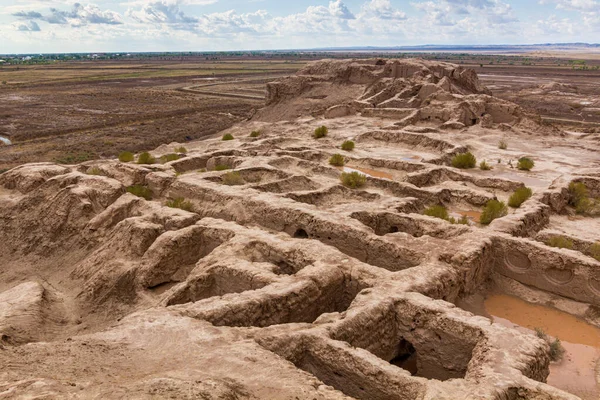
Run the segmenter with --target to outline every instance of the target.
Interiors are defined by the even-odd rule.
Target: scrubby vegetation
[[[485,206],[480,218],[480,223],[484,225],[488,225],[494,220],[503,216],[507,215],[508,211],[506,204],[504,202],[496,200],[489,200]]]
[[[526,171],[530,171],[534,166],[535,164],[533,160],[527,157],[522,157],[518,160],[517,165],[517,169]]]
[[[494,167],[490,166],[485,160],[479,164],[479,168],[482,170],[490,170]]]
[[[343,155],[339,154],[333,154],[329,160],[329,164],[333,165],[334,166],[342,166],[345,164],[345,160]]]
[[[508,205],[513,208],[518,208],[527,200],[531,197],[533,193],[531,189],[526,187],[521,187],[516,190],[510,197],[508,201]]]
[[[462,215],[456,222],[457,224],[466,225],[470,225],[468,217],[466,215]]]
[[[590,197],[587,187],[582,182],[571,182],[569,185],[569,192],[570,196],[569,205],[573,206],[578,214],[590,216],[596,216],[600,215],[600,200]]]
[[[100,168],[96,167],[90,167],[86,172],[87,175],[94,175],[99,176],[104,175],[103,171]]]
[[[122,152],[121,152],[118,157],[119,161],[124,162],[130,162],[134,161],[134,154],[130,152],[126,151]]]
[[[445,206],[439,205],[433,205],[424,210],[424,215],[425,215],[445,220],[449,220],[449,214]]]
[[[214,167],[215,172],[216,171],[221,171],[230,169],[231,168],[227,165],[219,164]]]
[[[355,144],[354,142],[350,140],[347,140],[343,142],[341,146],[341,149],[347,151],[353,151]]]
[[[498,148],[502,150],[506,150],[508,148],[508,144],[506,140],[503,139],[498,142]]]
[[[573,249],[574,244],[573,241],[563,236],[553,236],[546,241],[546,244],[552,247],[559,248]]]
[[[555,340],[550,339],[542,328],[535,328],[535,332],[537,337],[546,341],[550,348],[550,359],[553,361],[559,361],[564,357],[565,350],[558,338],[553,339]]]
[[[241,175],[237,172],[236,171],[232,171],[227,173],[221,177],[223,184],[231,186],[239,185],[243,185],[245,182]]]
[[[182,197],[176,197],[178,198],[168,200],[165,204],[168,207],[172,208],[176,208],[191,212],[193,207],[192,203],[190,201],[186,200]]]
[[[151,200],[153,196],[153,191],[146,186],[142,185],[133,185],[126,188],[127,192],[128,192],[136,196],[141,197],[147,200]]]
[[[597,242],[593,244],[588,248],[588,252],[590,256],[599,261],[600,261],[600,242]]]
[[[327,136],[328,132],[328,128],[326,126],[322,126],[317,128],[316,128],[313,134],[313,137],[317,139]]]
[[[174,149],[174,150],[176,153],[185,154],[189,151],[185,148],[186,147],[181,146]]]
[[[98,158],[95,154],[88,152],[79,152],[75,153],[69,153],[59,157],[55,158],[54,161],[59,164],[77,164]]]
[[[222,136],[222,140],[225,141],[233,140],[234,138],[232,134],[227,133]]]
[[[166,154],[161,156],[160,159],[159,159],[162,164],[172,161],[178,160],[179,159],[179,155],[174,153],[169,153],[171,154]]]
[[[137,164],[153,164],[155,163],[155,159],[151,154],[147,152],[142,152],[138,157]]]
[[[249,138],[250,137],[255,138],[260,136],[261,134],[261,132],[257,130],[250,132]]]
[[[452,166],[456,168],[464,169],[468,169],[476,167],[476,159],[474,155],[470,152],[465,153],[457,154],[453,157],[452,162]]]
[[[340,178],[343,185],[350,188],[359,188],[365,185],[367,180],[366,176],[358,172],[355,171],[351,172],[343,172]]]

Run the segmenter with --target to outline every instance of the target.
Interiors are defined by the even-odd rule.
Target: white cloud
[[[20,22],[17,22],[13,24],[14,29],[18,31],[25,32],[38,32],[41,30],[38,24],[34,21],[24,21]]]

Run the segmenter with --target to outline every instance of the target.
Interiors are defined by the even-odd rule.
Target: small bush
[[[358,172],[354,171],[352,172],[343,172],[340,177],[342,184],[347,187],[352,188],[359,188],[365,185],[367,180],[366,176]]]
[[[153,164],[155,163],[155,159],[151,154],[147,152],[142,152],[138,157],[137,164]]]
[[[153,191],[146,186],[140,185],[133,185],[126,188],[127,192],[128,192],[136,196],[141,197],[147,200],[151,200],[153,195]]]
[[[239,173],[240,172],[233,171],[227,173],[221,177],[223,184],[231,186],[239,185],[243,185],[245,183],[243,178],[242,177]]]
[[[126,151],[122,152],[121,152],[118,157],[119,161],[124,162],[130,162],[134,161],[134,154],[130,152]]]
[[[522,204],[524,202],[531,197],[533,193],[531,189],[526,187],[520,187],[511,195],[508,201],[508,206],[515,208],[519,208]]]
[[[508,147],[508,142],[507,144],[506,140],[503,139],[498,142],[498,148],[502,150],[506,150]]]
[[[584,183],[578,182],[571,182],[569,185],[569,195],[570,193],[569,205],[573,206],[578,214],[588,215],[589,216],[595,216],[600,215],[600,200],[589,197],[587,188]]]
[[[533,160],[527,157],[523,157],[518,160],[517,165],[517,169],[526,171],[530,171],[534,166],[535,164]]]
[[[570,199],[569,204],[576,207],[579,202],[584,199],[588,197],[588,190],[585,184],[578,182],[571,182],[568,187],[570,195]]]
[[[491,167],[485,160],[479,164],[479,168],[482,170],[490,170],[492,169],[492,165]]]
[[[485,206],[480,218],[480,223],[484,225],[490,224],[493,220],[507,215],[508,211],[506,204],[504,202],[496,200],[489,200]]]
[[[599,261],[600,261],[600,242],[597,242],[593,244],[588,248],[588,252],[590,256]]]
[[[559,339],[557,337],[556,339],[550,342],[549,341],[550,351],[550,357],[552,361],[559,361],[563,358],[565,351]]]
[[[228,133],[229,134],[224,134],[222,138],[223,141],[227,141],[232,140],[234,139],[233,135]]]
[[[86,172],[87,175],[95,175],[97,176],[104,175],[103,171],[97,167],[90,167]]]
[[[322,126],[317,128],[316,128],[313,134],[313,137],[317,139],[327,136],[328,132],[328,128],[326,126]]]
[[[189,151],[183,146],[181,146],[174,149],[174,150],[176,153],[185,154]]]
[[[452,166],[456,168],[464,169],[468,169],[476,167],[476,158],[472,153],[468,152],[466,153],[456,154],[452,160]]]
[[[335,166],[342,166],[345,164],[345,160],[343,155],[339,154],[333,154],[329,160],[329,164]]]
[[[552,247],[559,248],[561,248],[572,249],[574,245],[573,241],[565,237],[561,236],[553,236],[547,240],[546,244]]]
[[[215,166],[214,170],[217,171],[222,171],[230,169],[231,168],[227,165],[219,164]]]
[[[169,200],[165,203],[166,206],[172,208],[176,208],[191,212],[193,207],[193,206],[191,202],[186,200],[182,197],[177,197],[177,198]]]
[[[353,151],[355,144],[354,142],[350,140],[347,140],[343,142],[341,146],[341,149],[347,151]]]
[[[174,153],[169,153],[171,154],[167,154],[160,157],[160,162],[163,164],[168,162],[177,160],[179,159],[179,155]]]
[[[261,132],[256,130],[250,133],[249,137],[255,138],[260,136],[261,134]]]
[[[447,210],[445,206],[439,205],[434,205],[424,210],[424,215],[442,219],[445,220],[449,220],[449,215]]]
[[[468,217],[465,215],[464,215],[457,221],[456,222],[457,224],[468,225],[470,225]]]

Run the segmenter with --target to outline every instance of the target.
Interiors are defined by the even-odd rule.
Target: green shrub
[[[554,236],[550,238],[546,241],[547,245],[552,247],[561,248],[572,249],[574,245],[573,241],[563,236]]]
[[[578,182],[571,182],[568,187],[569,192],[570,196],[569,204],[576,207],[579,202],[584,199],[588,197],[588,190],[585,184]]]
[[[151,154],[147,152],[142,152],[138,157],[137,164],[153,164],[155,163],[155,159]]]
[[[225,174],[221,177],[223,184],[231,186],[239,185],[243,185],[245,183],[243,178],[242,177],[239,173],[240,172],[233,171]]]
[[[503,139],[498,142],[498,148],[502,150],[506,150],[508,147],[508,142],[507,144],[506,140]]]
[[[128,192],[136,196],[141,197],[147,200],[151,200],[153,196],[153,191],[146,186],[140,185],[133,185],[126,188],[127,192]]]
[[[340,179],[343,185],[350,188],[359,188],[365,185],[367,180],[366,176],[358,172],[354,171],[352,172],[343,172],[340,177]]]
[[[118,157],[119,161],[124,162],[132,162],[134,159],[134,154],[130,152],[126,151],[122,152],[121,152]]]
[[[176,153],[185,154],[189,151],[183,146],[181,146],[174,149],[174,150]]]
[[[335,166],[342,166],[345,164],[345,160],[343,155],[339,154],[333,154],[329,160],[329,164]]]
[[[354,149],[355,145],[355,143],[354,142],[350,140],[347,140],[343,142],[341,146],[341,149],[347,151],[351,151]]]
[[[464,225],[470,225],[468,217],[465,215],[463,215],[456,223]]]
[[[592,198],[588,196],[588,190],[584,183],[578,182],[571,182],[569,185],[569,195],[570,193],[569,205],[573,206],[578,214],[581,214],[591,216],[595,216],[600,215],[600,200]]]
[[[252,131],[249,136],[253,138],[259,137],[261,134],[261,132],[256,130],[254,131]]]
[[[534,166],[535,164],[533,160],[527,157],[523,157],[518,160],[517,165],[517,169],[526,171],[530,171]]]
[[[482,170],[490,170],[493,168],[484,160],[479,164],[479,168]]]
[[[452,166],[456,168],[464,169],[468,169],[476,167],[476,157],[470,152],[466,153],[456,154],[452,160]]]
[[[313,134],[313,137],[317,139],[325,137],[328,133],[328,129],[326,126],[322,126],[317,128],[316,128]]]
[[[521,204],[531,197],[533,193],[531,189],[526,187],[520,187],[511,195],[508,201],[508,206],[515,208],[520,208]]]
[[[230,169],[231,168],[227,165],[219,164],[214,167],[215,172],[216,171],[222,171]]]
[[[103,171],[97,167],[90,167],[86,172],[87,175],[95,175],[97,176],[104,175]]]
[[[588,248],[588,252],[590,256],[599,261],[600,261],[600,242],[597,242],[593,244]]]
[[[182,197],[176,197],[178,198],[168,200],[165,204],[168,207],[181,209],[187,211],[192,211],[193,206],[191,202],[186,200]]]
[[[179,159],[179,155],[174,153],[169,153],[171,154],[166,154],[161,156],[160,159],[159,159],[162,164],[172,161],[178,160]]]
[[[493,220],[507,215],[508,211],[506,204],[504,202],[496,200],[489,200],[484,208],[480,218],[480,223],[484,225],[490,224]]]
[[[449,215],[447,210],[445,206],[439,205],[433,205],[428,208],[424,211],[424,215],[442,219],[445,220],[449,220]]]
[[[229,134],[224,134],[222,138],[223,141],[227,141],[232,140],[234,139],[233,135],[228,133]]]
[[[554,339],[554,340],[549,342],[550,350],[550,356],[551,360],[556,362],[561,360],[564,356],[565,350],[560,341],[558,338]]]

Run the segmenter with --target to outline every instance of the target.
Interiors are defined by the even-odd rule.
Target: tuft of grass
[[[468,217],[465,215],[464,215],[457,221],[456,222],[457,224],[466,225],[470,225],[470,223]]]
[[[193,207],[192,203],[190,201],[186,200],[182,197],[178,197],[173,199],[168,200],[165,204],[168,207],[172,208],[176,208],[191,212]]]
[[[554,236],[550,238],[546,241],[547,245],[552,247],[559,248],[573,249],[574,245],[573,241],[563,236]]]
[[[503,216],[507,215],[508,211],[506,204],[504,202],[496,200],[489,200],[484,208],[480,218],[480,223],[484,225],[488,225],[494,220]]]
[[[490,170],[494,167],[490,166],[485,160],[479,164],[479,168],[482,170]]]
[[[189,151],[183,146],[179,146],[181,147],[177,147],[174,149],[175,153],[185,154]]]
[[[345,186],[353,189],[363,187],[366,183],[367,179],[365,175],[359,173],[359,172],[354,171],[352,172],[343,172],[340,177],[341,182]]]
[[[254,138],[259,137],[261,134],[261,132],[257,130],[255,130],[250,133],[249,137]]]
[[[535,164],[533,160],[527,157],[522,157],[518,160],[517,165],[517,169],[526,171],[530,171],[534,166]]]
[[[121,152],[118,157],[119,161],[124,162],[130,162],[134,161],[134,154],[130,152],[126,151],[122,152]]]
[[[313,137],[316,139],[322,138],[328,135],[328,129],[326,126],[322,126],[317,128],[316,128],[313,134]]]
[[[550,350],[549,352],[550,358],[553,362],[559,361],[564,357],[565,350],[558,338],[551,340],[542,328],[536,327],[534,329],[537,337],[544,340],[548,343]]]
[[[133,185],[126,188],[127,192],[128,192],[136,196],[143,198],[147,200],[151,200],[153,196],[153,191],[146,186],[142,185]]]
[[[571,182],[568,187],[569,192],[570,196],[569,204],[576,207],[579,202],[584,199],[588,197],[588,190],[585,184],[578,182]]]
[[[226,170],[231,169],[228,165],[219,164],[214,167],[215,172],[216,171],[222,171]]]
[[[476,167],[476,159],[474,155],[470,152],[465,152],[467,153],[456,154],[453,158],[451,163],[453,167],[463,169],[468,169]]]
[[[335,154],[331,156],[329,160],[329,164],[335,166],[342,166],[345,164],[345,160],[343,155],[339,154]]]
[[[153,164],[155,163],[155,159],[151,154],[147,152],[142,152],[138,157],[137,164]]]
[[[598,261],[600,261],[600,242],[595,242],[595,243],[589,246],[588,251],[589,255]]]
[[[222,140],[225,141],[233,140],[234,138],[232,134],[227,133],[222,136]]]
[[[231,186],[239,185],[243,185],[245,182],[241,175],[237,172],[236,171],[232,171],[225,174],[221,177],[223,184]]]
[[[178,154],[172,153],[168,154],[166,154],[161,156],[160,159],[159,159],[162,164],[172,161],[178,160],[180,158]]]
[[[592,198],[588,196],[588,190],[584,183],[577,182],[571,182],[569,185],[569,192],[570,196],[569,205],[574,206],[577,213],[580,214],[590,216],[595,216],[600,215],[600,200]]]
[[[353,151],[355,144],[354,142],[350,140],[347,140],[343,142],[341,146],[341,149],[347,151]]]
[[[518,208],[527,200],[531,197],[533,193],[531,189],[526,187],[521,187],[517,189],[510,197],[508,201],[508,205],[513,208]]]
[[[449,220],[449,214],[445,206],[439,205],[433,205],[424,210],[424,215],[425,215],[445,220]]]
[[[498,142],[498,148],[502,150],[506,150],[508,148],[508,144],[506,140],[503,139]]]
[[[97,167],[90,167],[86,172],[87,175],[94,175],[98,176],[105,175],[101,169]]]

